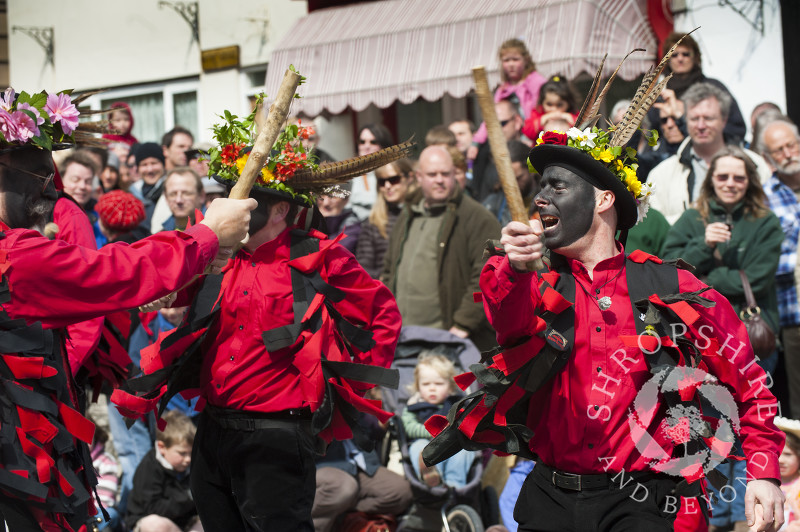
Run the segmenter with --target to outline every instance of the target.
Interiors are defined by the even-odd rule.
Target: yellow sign
[[[230,68],[237,68],[239,64],[240,49],[238,45],[234,45],[203,51],[201,53],[202,68],[204,72]]]

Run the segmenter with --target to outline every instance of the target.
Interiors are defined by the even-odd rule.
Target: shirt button
[[[256,263],[255,262],[251,262],[251,266],[254,267],[256,266]]]
[[[595,290],[596,294],[599,294],[600,293],[600,289],[599,288]]]
[[[440,246],[441,248],[445,247],[445,242],[440,242]]]
[[[234,361],[234,357],[232,355],[230,358],[230,361]]]
[[[599,410],[599,406],[597,405],[596,405],[593,407],[595,411],[598,411]],[[233,358],[232,356],[231,359]]]
[[[239,328],[239,330],[243,330],[243,325],[240,325]]]
[[[588,444],[588,448],[591,449],[593,449],[593,444]]]
[[[248,293],[247,289],[246,291],[245,289],[243,292],[244,295],[247,295]]]
[[[220,389],[221,387],[220,383],[219,385],[218,383],[216,386],[217,389]]]
[[[602,371],[602,367],[600,366],[599,366],[596,368],[597,372],[601,372]]]
[[[597,326],[596,329],[597,332],[601,332],[601,327],[599,326]]]

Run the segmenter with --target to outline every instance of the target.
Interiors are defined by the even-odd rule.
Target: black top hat
[[[541,175],[547,167],[554,166],[564,168],[574,173],[598,189],[612,191],[615,196],[615,207],[618,215],[617,229],[622,230],[630,229],[637,223],[638,215],[637,203],[632,194],[622,180],[616,176],[604,165],[585,152],[569,146],[553,144],[542,144],[531,149],[529,156],[529,162]]]
[[[304,196],[292,194],[272,187],[264,186],[257,182],[251,187],[250,196],[256,199],[260,199],[278,201],[286,201],[304,207],[309,207],[310,203],[306,200]],[[232,180],[225,179],[217,175],[211,175],[213,179],[225,187],[228,192],[232,189],[236,182]]]

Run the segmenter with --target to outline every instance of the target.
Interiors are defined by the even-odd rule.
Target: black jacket
[[[128,502],[128,512],[125,521],[128,528],[133,529],[137,521],[146,516],[154,514],[170,519],[180,528],[184,528],[197,514],[197,509],[191,495],[189,473],[180,474],[173,470],[166,469],[157,461],[155,454],[158,450],[154,448],[144,457],[136,470],[133,480],[133,488],[129,495]]]

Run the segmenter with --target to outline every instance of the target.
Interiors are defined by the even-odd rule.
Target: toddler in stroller
[[[420,393],[417,403],[424,402],[430,410],[417,416],[411,397],[415,382],[419,358],[431,357],[431,352],[448,361],[453,369],[448,371],[450,382],[453,374],[467,371],[470,366],[480,362],[480,353],[470,340],[460,338],[447,331],[416,326],[407,326],[402,328],[392,367],[400,371],[400,386],[397,390],[383,389],[384,409],[401,414],[390,421],[390,439],[384,441],[384,460],[389,461],[391,439],[396,440],[400,456],[400,465],[411,486],[414,502],[408,512],[402,517],[398,530],[465,532],[483,532],[484,527],[498,522],[499,511],[496,494],[492,488],[481,490],[483,463],[480,453],[469,452],[463,466],[461,485],[449,484],[453,477],[441,464],[435,475],[421,476],[427,471],[420,468],[419,454],[431,436],[421,423],[441,409],[443,414],[448,411],[454,386],[447,385],[444,400],[432,400]],[[409,435],[405,429],[402,414],[411,415],[419,432],[412,429]]]
[[[457,398],[456,394],[458,389],[454,380],[456,373],[456,366],[448,357],[429,350],[425,350],[420,353],[414,373],[414,382],[411,386],[413,394],[409,399],[401,415],[401,421],[409,443],[409,455],[416,475],[429,487],[439,486],[442,482],[453,487],[463,487],[467,482],[467,478],[473,462],[477,457],[477,452],[462,450],[436,466],[427,466],[422,462],[421,455],[423,448],[430,442],[430,435],[423,423],[436,414],[446,415]]]

